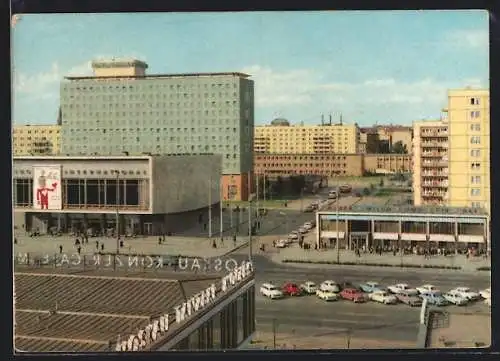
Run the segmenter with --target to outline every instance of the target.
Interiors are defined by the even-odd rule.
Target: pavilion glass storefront
[[[255,291],[254,287],[250,287],[249,289],[216,314],[195,331],[174,346],[171,351],[183,351],[187,350],[194,351],[198,350],[202,351],[213,350],[236,349],[245,340],[255,332]]]

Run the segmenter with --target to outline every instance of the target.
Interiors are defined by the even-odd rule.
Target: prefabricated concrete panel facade
[[[160,154],[192,154],[209,153],[222,155],[222,174],[240,174],[252,170],[253,129],[254,117],[253,81],[246,79],[236,73],[222,73],[224,74],[179,75],[138,78],[98,78],[66,80],[61,83],[60,95],[62,118],[62,136],[61,153],[71,155],[121,155],[126,152],[131,155],[138,155],[143,153]]]
[[[152,158],[152,194],[153,214],[161,214],[178,213],[207,207],[210,200],[212,204],[218,203],[220,199],[221,155],[184,155],[182,156],[162,156]]]

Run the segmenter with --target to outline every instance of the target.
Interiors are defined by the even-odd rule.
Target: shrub
[[[476,268],[477,271],[491,271],[491,267],[483,266],[481,267]]]
[[[407,264],[394,263],[396,264],[381,263],[363,262],[362,261],[356,262],[348,261],[350,262],[342,262],[338,263],[332,260],[321,260],[315,261],[296,259],[298,260],[290,259],[284,259],[280,262],[285,263],[312,264],[344,265],[349,266],[367,266],[382,267],[417,268],[444,269],[459,270],[462,268],[458,266],[451,266],[429,265]],[[480,267],[482,268],[488,268],[489,271],[489,267]],[[485,270],[487,269],[480,269]]]

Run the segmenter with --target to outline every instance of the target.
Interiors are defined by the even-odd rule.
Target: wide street
[[[305,296],[272,301],[260,295],[256,295],[256,308],[257,330],[268,333],[275,329],[277,334],[310,336],[345,335],[349,332],[352,338],[374,339],[387,341],[387,346],[397,347],[399,342],[409,343],[416,342],[420,309],[401,304],[395,305],[383,305],[372,302],[364,304],[356,304],[343,300],[327,303],[318,299],[314,296]],[[386,286],[397,283],[404,282],[416,287],[426,283],[432,284],[444,291],[460,286],[468,286],[475,289],[483,289],[490,286],[489,275],[447,270],[416,270],[408,271],[371,267],[339,266],[326,266],[322,268],[305,268],[276,264],[261,255],[253,255],[253,261],[256,272],[256,292],[262,283],[269,282],[279,286],[287,282],[302,283],[306,281],[313,281],[319,284],[324,280],[347,281],[357,284],[369,281],[376,281]],[[474,310],[488,311],[487,307],[480,301],[469,306],[459,307],[461,311]],[[240,250],[230,256],[239,261],[247,258],[248,248]],[[446,306],[451,310],[458,308],[455,306]]]

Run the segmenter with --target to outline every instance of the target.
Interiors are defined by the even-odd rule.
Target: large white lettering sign
[[[155,341],[161,336],[169,330],[169,315],[165,314],[158,319],[154,321],[136,334],[132,334],[127,338],[123,340],[119,339],[116,345],[116,351],[140,351]],[[217,288],[214,283],[206,289],[190,298],[185,302],[178,306],[174,307],[176,323],[181,323],[216,300],[217,292]],[[222,279],[221,286],[221,292],[225,292],[233,286],[238,284],[253,273],[253,267],[251,262],[243,262],[240,266],[236,267],[227,275]]]

